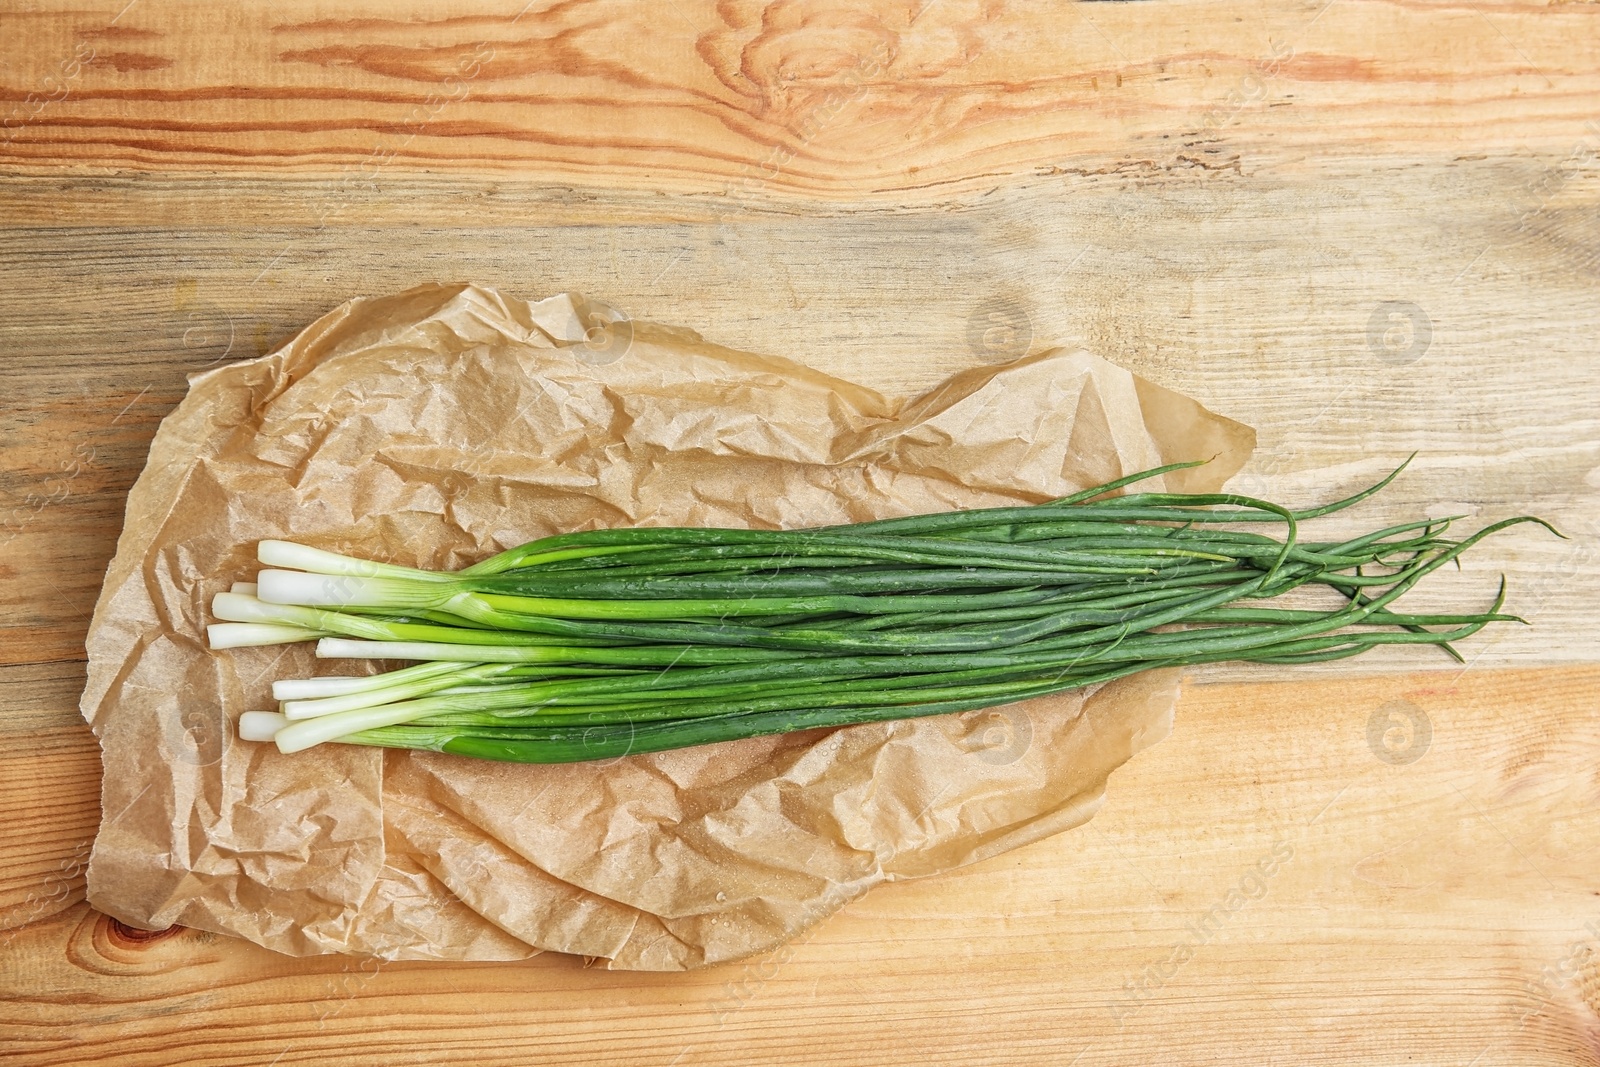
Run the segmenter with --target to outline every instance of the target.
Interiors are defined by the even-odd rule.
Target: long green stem
[[[1400,473],[1330,505],[1297,510],[1238,493],[1121,492],[1139,480],[1193,466],[1173,464],[1042,504],[945,513],[799,531],[654,528],[574,532],[529,542],[451,575],[367,561],[283,542],[264,542],[259,557],[271,568],[214,601],[216,648],[322,636],[316,652],[323,658],[411,659],[417,664],[384,675],[283,681],[273,687],[282,712],[252,712],[240,736],[272,736],[285,752],[332,740],[538,762],[606,757],[788,730],[965,710],[1092,685],[1143,670],[1232,659],[1289,665],[1346,658],[1385,644],[1431,644],[1447,652],[1490,622],[1521,621],[1500,611],[1505,587],[1487,612],[1406,614],[1393,602],[1486,536],[1529,518],[1505,519],[1461,540],[1445,540],[1453,517],[1399,523],[1342,541],[1302,540],[1299,524],[1366,500]],[[1331,608],[1280,605],[1296,589],[1305,605],[1330,596]],[[1281,523],[1282,537],[1237,528],[1240,524]]]

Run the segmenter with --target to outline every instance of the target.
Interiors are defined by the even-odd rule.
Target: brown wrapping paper
[[[1051,498],[1164,461],[1218,457],[1165,483],[1188,492],[1216,488],[1247,459],[1254,433],[1086,353],[1054,351],[960,375],[904,405],[790,362],[720,348],[683,329],[630,321],[569,293],[529,304],[475,286],[427,286],[391,297],[348,302],[270,356],[202,373],[156,435],[92,621],[83,711],[104,747],[103,821],[88,870],[89,900],[105,913],[144,929],[182,925],[241,936],[288,954],[348,952],[395,959],[514,960],[548,949],[604,959],[614,968],[677,970],[735,958],[778,945],[884,880],[935,874],[1082,824],[1098,808],[1109,773],[1169,730],[1177,680],[1170,671],[990,711],[764,738],[590,764],[538,767],[331,744],[291,757],[232,736],[241,711],[267,707],[273,678],[362,670],[348,661],[316,661],[308,644],[211,653],[202,638],[211,596],[255,574],[255,542],[269,536],[422,567],[454,567],[550,532],[627,524],[792,527]]]

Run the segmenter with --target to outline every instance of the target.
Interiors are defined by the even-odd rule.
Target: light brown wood
[[[1175,735],[1116,774],[1106,808],[1086,827],[947,876],[879,888],[797,942],[763,958],[686,974],[613,973],[554,955],[515,965],[378,964],[330,958],[295,960],[191,930],[144,936],[78,907],[13,933],[6,958],[29,961],[0,1012],[0,1039],[35,1064],[426,1062],[695,1064],[916,1062],[1025,1063],[1235,1063],[1258,1054],[1296,1063],[1582,1063],[1600,982],[1600,924],[1592,878],[1600,821],[1600,724],[1589,711],[1600,670],[1477,673],[1448,686],[1431,674],[1390,676],[1335,688],[1321,683],[1198,685],[1186,691]],[[1377,758],[1367,742],[1370,713],[1394,700],[1411,701],[1432,723],[1432,743],[1417,761],[1397,767]],[[1142,980],[1152,988],[1139,998],[1124,989]]]
[[[1600,317],[1592,258],[1600,178],[1575,177],[1542,204],[1524,192],[1545,164],[1520,158],[1446,163],[1419,158],[1344,164],[1282,164],[1250,177],[1137,179],[1112,174],[1039,177],[933,206],[762,205],[729,215],[721,198],[614,191],[573,200],[530,181],[466,187],[459,179],[396,177],[350,206],[348,221],[320,226],[317,205],[331,186],[311,179],[23,179],[0,189],[0,216],[30,220],[0,237],[12,316],[8,335],[20,518],[44,501],[86,519],[64,526],[26,521],[11,552],[56,560],[51,617],[19,602],[0,621],[0,662],[75,657],[121,504],[157,419],[182,396],[184,373],[270,350],[340,300],[434,281],[474,280],[529,298],[574,288],[639,317],[688,326],[725,345],[786,355],[899,396],[912,394],[975,362],[1008,354],[973,350],[968,323],[998,306],[1021,317],[1012,347],[1084,346],[1260,429],[1259,455],[1237,484],[1284,499],[1309,501],[1379,476],[1419,449],[1415,467],[1363,515],[1400,519],[1430,508],[1484,522],[1527,511],[1554,521],[1573,541],[1520,530],[1487,543],[1466,559],[1468,581],[1435,580],[1442,597],[1479,597],[1505,571],[1515,603],[1539,625],[1486,638],[1486,666],[1592,660],[1587,623],[1600,596],[1600,429],[1593,402]],[[74,263],[73,285],[35,263]],[[1397,652],[1361,662],[1401,667],[1415,660]],[[1394,305],[1423,317],[1378,321]],[[7,584],[0,603],[26,594]]]
[[[3,86],[16,108],[3,157],[23,166],[340,170],[359,183],[392,168],[509,175],[535,170],[548,181],[679,190],[718,185],[734,197],[769,188],[849,199],[881,191],[928,196],[1002,176],[1093,171],[1164,173],[1235,168],[1262,149],[1299,154],[1383,152],[1396,140],[1456,156],[1507,150],[1565,152],[1581,139],[1600,81],[1594,4],[1252,3],[1236,0],[1158,6],[910,0],[867,6],[833,2],[507,3],[469,9],[369,0],[328,9],[303,3],[243,7],[115,0],[85,9],[46,5],[9,16],[21,40]]]
[[[8,813],[0,828],[0,854],[6,857],[0,869],[0,930],[41,919],[82,897],[83,875],[100,814],[98,799],[99,752],[90,731],[74,712],[84,681],[83,666],[75,662],[0,667],[0,713],[14,742],[0,753],[0,809]]]
[[[1594,628],[1600,585],[1600,301],[1597,297],[1600,6],[1592,4],[1077,4],[585,3],[410,7],[113,2],[71,6],[39,2],[0,15],[0,712],[10,732],[0,769],[0,1049],[18,1063],[768,1062],[1181,1063],[1588,1063],[1600,1030],[1600,792]],[[737,347],[776,352],[900,396],[1019,349],[1082,345],[1260,429],[1262,447],[1237,484],[1278,498],[1310,501],[1370,479],[1416,449],[1417,463],[1363,518],[1461,511],[1475,524],[1526,511],[1555,520],[1571,542],[1521,530],[1484,545],[1416,603],[1480,601],[1506,571],[1512,606],[1534,623],[1470,642],[1467,669],[1404,653],[1284,674],[1216,667],[1188,678],[1174,735],[1113,778],[1106,809],[1085,828],[940,879],[883,887],[772,957],[688,975],[620,975],[552,956],[516,966],[382,965],[286,958],[195,930],[149,936],[119,928],[82,905],[82,856],[99,820],[96,746],[77,713],[86,622],[156,423],[183,395],[185,373],[267,352],[338,301],[433,280],[473,280],[529,297],[570,288]],[[971,342],[970,322],[998,308],[1018,330],[997,349]],[[1224,918],[1206,915],[1260,877],[1261,895]],[[472,78],[463,75],[480,41],[495,48]]]

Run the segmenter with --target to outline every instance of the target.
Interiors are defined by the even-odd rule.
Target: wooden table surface
[[[25,1064],[1027,1063],[1592,1064],[1600,1061],[1600,682],[1593,637],[1600,582],[1600,5],[1591,2],[1019,3],[935,0],[800,2],[208,4],[190,0],[12,0],[0,26],[0,712],[10,741],[0,752],[0,1051]],[[1447,509],[1481,522],[1528,511],[1554,519],[1571,541],[1519,530],[1485,546],[1433,595],[1460,603],[1509,574],[1512,605],[1534,624],[1472,640],[1465,668],[1415,653],[1278,674],[1219,667],[1186,678],[1173,735],[1113,776],[1105,809],[1085,827],[952,874],[878,889],[766,958],[684,974],[624,974],[552,954],[518,965],[429,965],[289,958],[203,931],[134,932],[83,904],[83,867],[99,821],[97,745],[78,714],[87,619],[152,434],[194,371],[267,352],[335,303],[429,281],[472,280],[530,298],[569,288],[733,346],[780,354],[900,395],[966,367],[1056,345],[1083,346],[1259,428],[1262,447],[1237,484],[1287,500],[1317,500],[1421,453],[1373,515]],[[1273,874],[1221,923],[1206,920],[1268,856]]]

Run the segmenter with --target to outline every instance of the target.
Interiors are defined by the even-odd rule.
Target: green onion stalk
[[[327,742],[428,750],[532,764],[602,759],[778,733],[980,709],[1103,683],[1145,670],[1232,661],[1290,665],[1346,658],[1386,644],[1431,644],[1460,660],[1454,645],[1491,623],[1523,621],[1503,611],[1505,581],[1485,611],[1410,615],[1393,605],[1418,582],[1496,531],[1539,518],[1508,518],[1456,541],[1445,536],[1459,516],[1410,521],[1338,541],[1302,539],[1301,524],[1361,503],[1388,485],[1406,466],[1356,495],[1302,511],[1244,495],[1119,492],[1140,481],[1197,465],[1178,462],[1043,503],[781,531],[666,527],[571,532],[529,542],[452,573],[360,559],[282,540],[259,543],[260,574],[215,596],[209,639],[214,650],[315,640],[319,658],[415,661],[386,673],[276,680],[276,710],[244,712],[239,736],[296,752]],[[1296,593],[1323,597],[1324,608],[1285,607],[1280,599]]]

